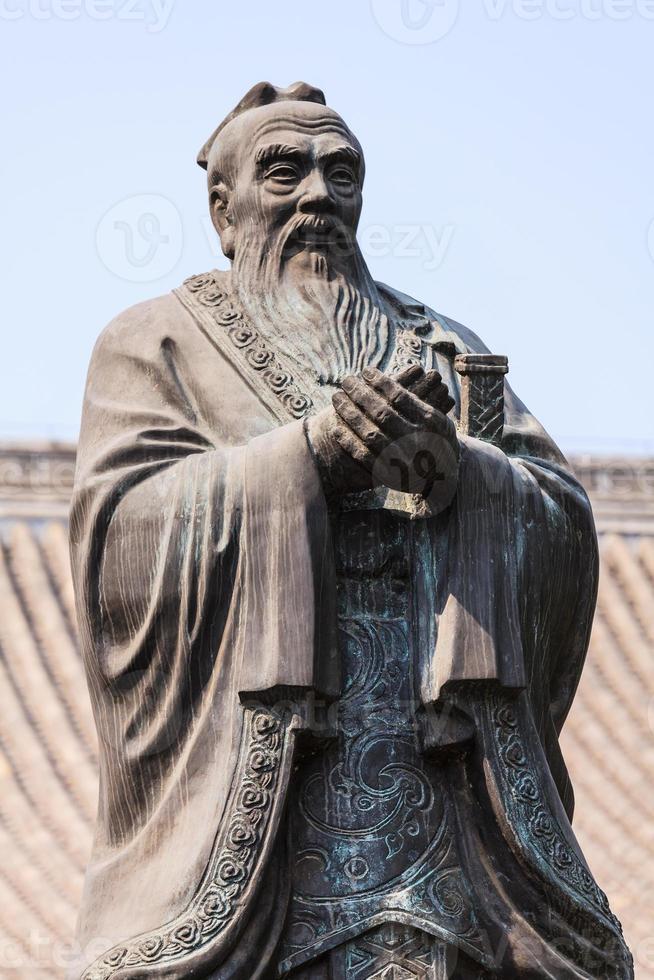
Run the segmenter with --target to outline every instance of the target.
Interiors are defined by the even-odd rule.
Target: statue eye
[[[298,179],[298,174],[296,168],[288,164],[277,164],[268,169],[265,174],[266,179],[272,179],[288,183]]]
[[[335,167],[330,173],[329,176],[330,181],[342,186],[349,186],[355,183],[356,179],[353,171],[346,167],[342,166]]]

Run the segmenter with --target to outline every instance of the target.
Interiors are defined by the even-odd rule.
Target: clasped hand
[[[380,485],[408,493],[418,493],[438,503],[441,497],[451,498],[455,489],[458,467],[458,441],[454,424],[447,414],[454,404],[437,371],[425,373],[420,366],[412,366],[392,377],[372,368],[365,369],[361,376],[348,376],[332,399],[332,405],[315,416],[308,423],[309,438],[329,490],[336,493],[352,492]]]

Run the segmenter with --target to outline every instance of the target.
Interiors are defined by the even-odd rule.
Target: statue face
[[[317,256],[322,256],[330,268],[342,268],[350,259],[362,203],[363,157],[358,143],[338,115],[324,106],[298,102],[263,107],[249,111],[229,125],[221,152],[231,171],[225,209],[226,236],[219,216],[214,217],[220,231],[224,251],[232,258],[239,249],[239,240],[256,238],[260,247],[283,241],[281,260],[284,264],[299,265],[315,263]]]
[[[250,109],[227,124],[214,142],[208,161],[212,218],[220,235],[223,252],[232,260],[232,284],[246,313],[274,342],[291,363],[298,358],[324,383],[333,383],[367,365],[381,363],[388,344],[389,324],[386,309],[355,239],[361,209],[364,162],[360,146],[339,115],[322,105],[292,101]]]

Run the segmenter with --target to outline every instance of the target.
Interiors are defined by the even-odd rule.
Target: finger
[[[425,373],[421,365],[413,364],[404,368],[393,375],[395,380],[404,387],[414,389],[416,385],[421,383],[421,379],[425,378]]]
[[[445,414],[449,413],[456,404],[454,399],[450,394],[447,386],[443,384],[439,389],[430,394],[425,397],[426,401]]]
[[[446,389],[439,404],[435,405],[442,413],[446,415],[454,408],[456,403],[453,397],[449,393]]]
[[[414,430],[413,423],[398,412],[389,402],[386,397],[360,377],[351,376],[344,379],[341,386],[353,403],[385,434],[393,439],[399,438]],[[398,391],[406,391],[398,384]]]
[[[341,448],[345,452],[357,463],[364,467],[367,471],[371,472],[376,461],[376,457],[370,452],[362,441],[344,423],[340,423],[334,429],[334,435]]]
[[[426,428],[433,432],[445,435],[449,422],[440,410],[424,401],[397,383],[394,378],[374,369],[366,369],[363,373],[370,386],[386,399],[395,411],[415,425]]]
[[[423,372],[422,376],[416,379],[414,383],[408,386],[412,392],[423,399],[428,393],[442,384],[442,378],[440,374],[437,370],[431,370],[427,372]]]
[[[433,369],[425,373],[412,384],[408,386],[415,395],[423,400],[445,412],[449,412],[455,403],[454,399],[450,396],[449,391],[440,374],[437,370]]]
[[[432,386],[418,384],[412,387],[411,391],[422,400],[431,406],[438,409],[446,414],[454,407],[455,401],[450,395],[447,387],[443,382]]]
[[[389,446],[390,440],[368,416],[359,408],[353,402],[343,391],[334,393],[332,400],[333,405],[339,416],[372,453],[377,455]]]

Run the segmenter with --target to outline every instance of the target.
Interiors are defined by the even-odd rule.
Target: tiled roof
[[[614,911],[621,920],[635,960],[637,980],[654,980],[654,729],[654,534],[638,537],[611,532],[600,535],[601,571],[598,604],[587,662],[576,699],[562,735],[562,748],[569,767],[576,797],[574,828],[595,876],[609,896]]]
[[[66,945],[71,939],[80,899],[84,868],[90,849],[97,792],[95,735],[84,675],[77,647],[65,523],[56,520],[37,527],[24,521],[14,521],[4,529],[0,551],[0,907],[0,948],[8,978],[64,977]]]
[[[63,977],[82,887],[84,866],[90,849],[96,798],[96,742],[84,676],[77,647],[72,587],[68,561],[65,515],[71,483],[74,446],[0,447],[0,894],[0,974],[8,980],[51,980]],[[596,878],[608,894],[635,956],[637,980],[654,980],[654,592],[654,460],[606,460],[587,458],[576,461],[578,471],[593,497],[600,534],[602,569],[598,607],[586,669],[561,741],[576,791],[575,829]]]

